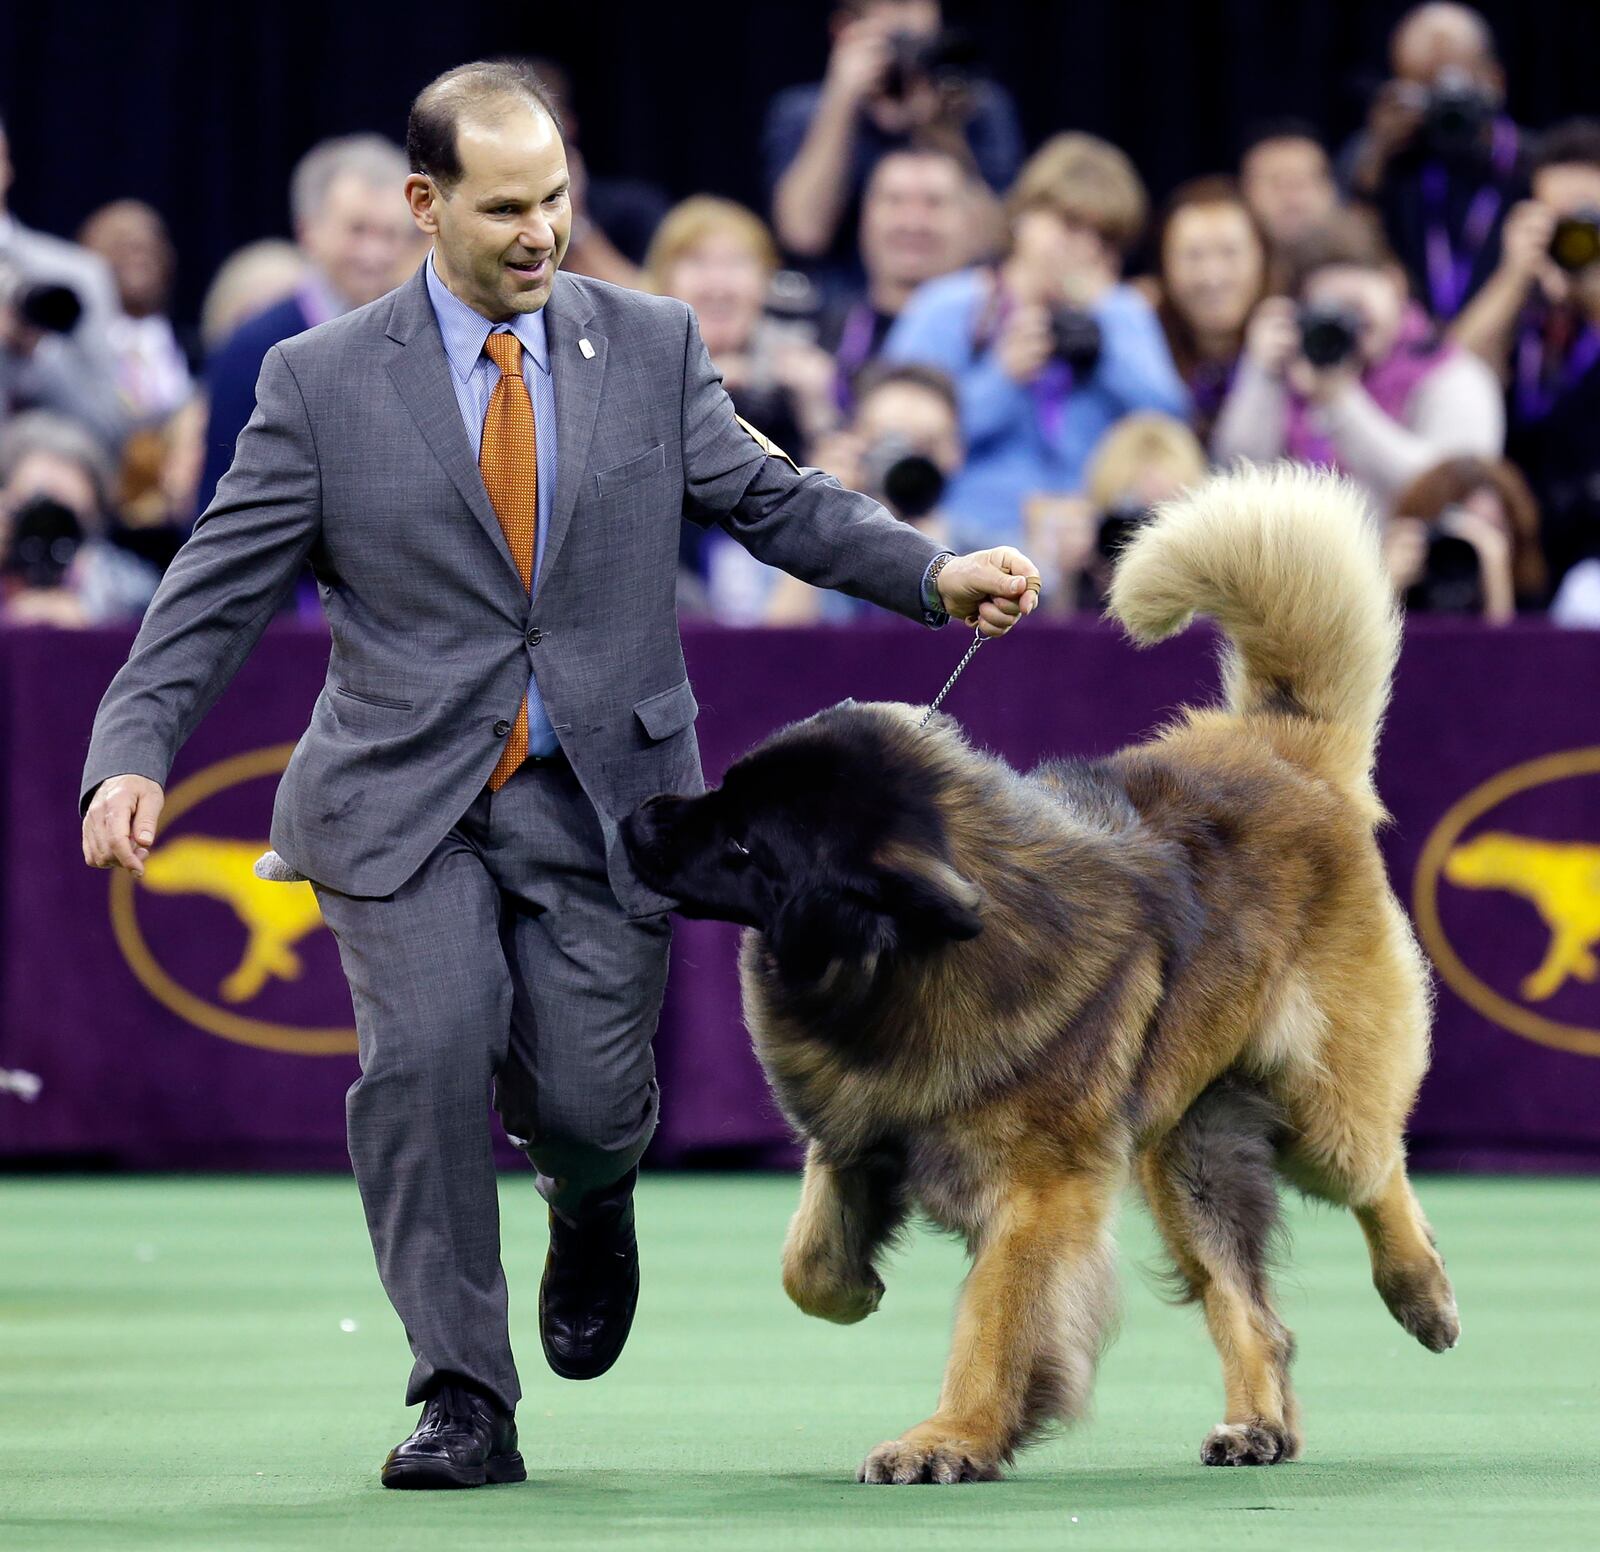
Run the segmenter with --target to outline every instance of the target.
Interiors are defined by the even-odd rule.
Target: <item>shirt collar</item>
[[[550,370],[544,309],[516,315],[504,325],[492,323],[460,299],[438,278],[431,249],[424,269],[426,282],[446,353],[454,372],[465,383],[482,355],[485,339],[495,329],[506,328],[516,336],[540,370],[548,374]]]

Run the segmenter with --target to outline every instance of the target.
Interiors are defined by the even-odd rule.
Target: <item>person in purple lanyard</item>
[[[919,146],[888,152],[873,169],[863,195],[860,230],[860,257],[866,279],[864,288],[823,312],[817,342],[835,358],[837,369],[835,392],[841,414],[847,418],[855,409],[854,379],[880,354],[886,335],[915,290],[926,282],[959,269],[975,257],[975,216],[991,204],[979,183],[974,166],[956,150],[941,146]]]
[[[1392,76],[1374,96],[1365,130],[1349,146],[1340,162],[1351,194],[1378,210],[1390,243],[1411,277],[1414,293],[1440,323],[1454,319],[1499,263],[1501,231],[1510,207],[1527,192],[1526,158],[1520,132],[1503,110],[1504,77],[1489,26],[1478,12],[1458,4],[1428,3],[1409,11],[1392,31],[1390,45]]]
[[[1552,127],[1534,144],[1531,199],[1514,207],[1507,220],[1501,262],[1453,328],[1451,337],[1486,361],[1507,386],[1511,454],[1531,478],[1542,510],[1547,558],[1556,581],[1579,560],[1600,553],[1600,296],[1600,119],[1574,119]]]

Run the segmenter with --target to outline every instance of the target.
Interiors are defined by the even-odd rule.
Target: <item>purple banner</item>
[[[0,1158],[103,1160],[133,1167],[344,1167],[342,1093],[356,1074],[349,997],[309,887],[260,884],[249,868],[266,843],[273,787],[322,681],[328,642],[320,630],[277,624],[183,753],[171,777],[163,832],[143,883],[82,867],[74,798],[95,706],[130,645],[126,632],[0,631]],[[1419,1165],[1450,1168],[1600,1169],[1600,634],[1422,624],[1410,630],[1384,740],[1378,786],[1395,819],[1383,837],[1396,888],[1413,915],[1439,979],[1434,1063],[1413,1123],[1412,1152]],[[978,655],[947,703],[977,741],[1023,766],[1049,755],[1101,755],[1146,733],[1182,703],[1216,696],[1210,643],[1202,632],[1142,654],[1101,625],[1033,623]],[[684,631],[708,779],[774,727],[843,698],[928,700],[965,645],[958,629],[933,634],[891,620],[850,631]],[[741,1028],[733,928],[679,922],[658,1051],[663,1091],[659,1161],[790,1160],[794,1155]]]

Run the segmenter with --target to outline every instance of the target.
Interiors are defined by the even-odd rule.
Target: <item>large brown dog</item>
[[[1123,553],[1110,607],[1138,642],[1161,640],[1203,611],[1227,633],[1225,708],[1192,711],[1151,740],[1098,763],[1051,762],[1024,776],[970,746],[943,716],[921,731],[914,707],[843,704],[775,735],[700,799],[655,798],[628,821],[629,850],[646,881],[681,901],[684,912],[747,923],[742,964],[747,1020],[774,1090],[810,1145],[801,1199],[783,1254],[784,1287],[803,1311],[846,1324],[872,1313],[883,1291],[874,1262],[911,1209],[966,1237],[972,1256],[939,1405],[932,1417],[870,1453],[859,1475],[875,1484],[989,1479],[1048,1421],[1082,1412],[1114,1299],[1110,1222],[1125,1179],[1136,1174],[1189,1297],[1200,1303],[1223,1364],[1226,1409],[1200,1450],[1207,1465],[1269,1464],[1292,1458],[1301,1446],[1289,1372],[1293,1341],[1271,1304],[1266,1256],[1277,1213],[1276,1175],[1354,1211],[1368,1242],[1376,1287],[1397,1320],[1430,1350],[1451,1348],[1460,1331],[1450,1284],[1406,1175],[1401,1132],[1427,1061],[1429,1004],[1424,969],[1373,842],[1382,811],[1370,781],[1375,742],[1398,644],[1398,624],[1371,527],[1353,491],[1323,476],[1283,469],[1227,475],[1163,509]]]

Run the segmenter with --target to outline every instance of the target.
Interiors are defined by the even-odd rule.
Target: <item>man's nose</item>
[[[519,239],[527,251],[541,253],[553,249],[555,242],[553,227],[547,218],[539,215],[526,223],[519,235]]]

